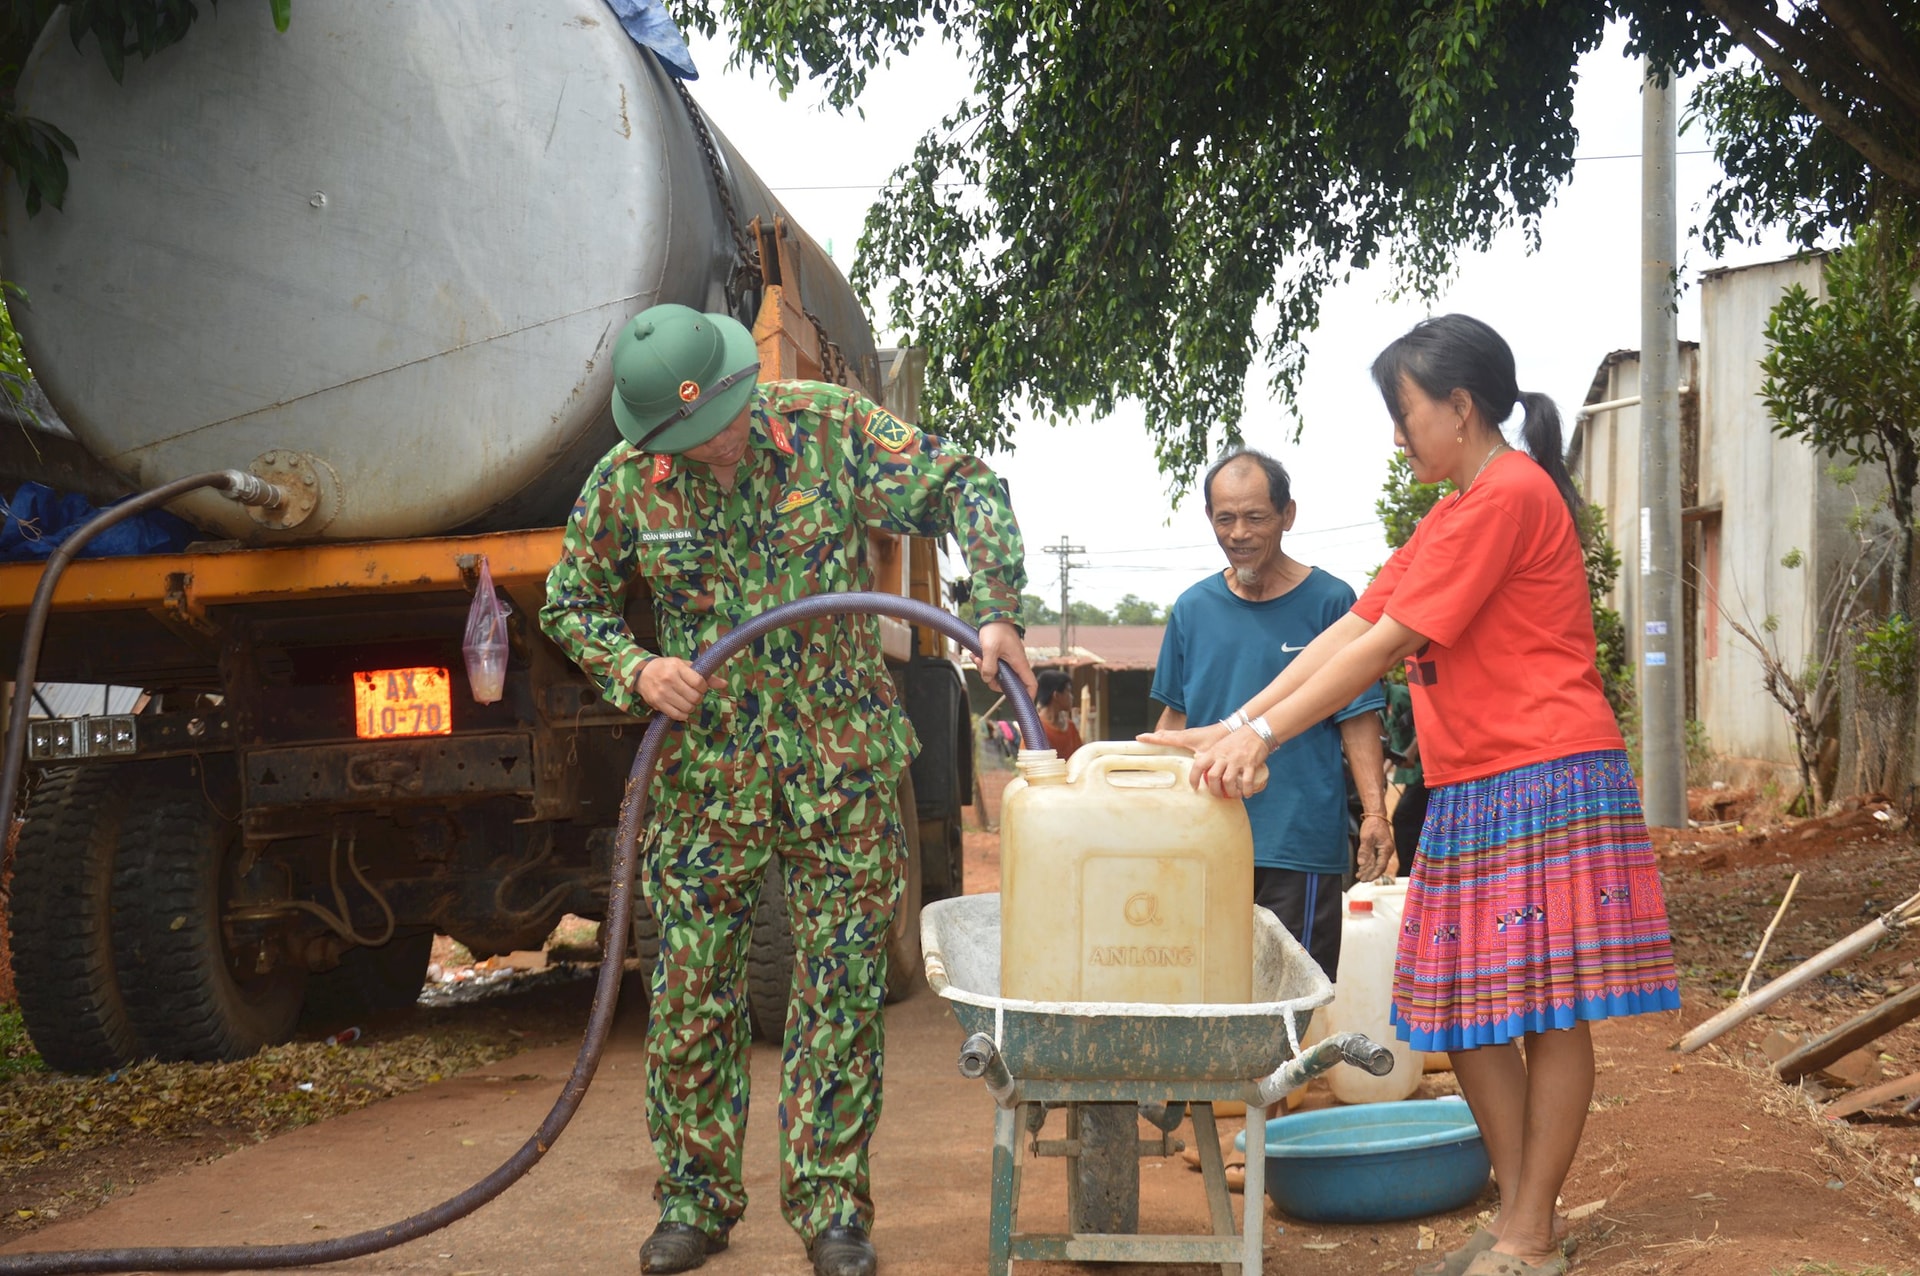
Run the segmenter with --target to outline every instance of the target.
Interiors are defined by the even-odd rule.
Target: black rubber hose
[[[136,496],[102,511],[77,528],[48,558],[24,623],[3,762],[0,766],[0,829],[9,829],[24,765],[24,756],[38,664],[52,596],[65,569],[92,539],[125,519],[165,505],[196,490],[215,487],[247,505],[278,506],[281,493],[264,479],[241,470],[220,470],[185,477]]]
[[[490,1202],[528,1172],[555,1143],[583,1099],[599,1063],[612,1022],[623,971],[618,942],[628,932],[641,808],[670,720],[656,713],[643,737],[627,781],[618,828],[607,918],[607,958],[602,962],[586,1032],[572,1072],[541,1126],[518,1150],[490,1174],[452,1198],[395,1223],[330,1240],[273,1246],[154,1247],[65,1251],[0,1256],[0,1276],[62,1276],[69,1273],[260,1270],[307,1266],[349,1259],[399,1246],[448,1226]],[[699,674],[710,675],[743,647],[771,630],[827,615],[860,614],[889,616],[935,629],[979,655],[978,631],[950,614],[920,601],[874,591],[818,595],[776,606],[728,633],[692,663]],[[1047,748],[1038,713],[1025,686],[1008,676],[1001,685],[1014,707],[1029,748]],[[33,671],[23,652],[23,676],[30,679]]]

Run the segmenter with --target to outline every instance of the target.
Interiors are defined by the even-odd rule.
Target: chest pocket
[[[713,548],[705,542],[704,534],[696,534],[700,539],[665,541],[646,545],[640,557],[640,576],[655,598],[665,605],[678,610],[704,610],[710,607],[716,563]],[[705,607],[698,601],[708,599]]]
[[[838,547],[843,540],[849,515],[828,483],[791,487],[776,499],[769,539],[771,550],[780,557],[794,563],[817,562],[820,555]]]

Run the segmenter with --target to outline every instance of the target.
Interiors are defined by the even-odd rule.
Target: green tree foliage
[[[1456,257],[1516,223],[1536,233],[1540,215],[1572,171],[1575,62],[1599,44],[1610,15],[1629,18],[1632,44],[1695,55],[1722,40],[1712,19],[1676,5],[1539,0],[1355,0],[1347,4],[1029,0],[680,0],[675,11],[697,29],[732,28],[742,59],[769,70],[784,88],[817,76],[834,104],[853,103],[873,65],[937,32],[969,58],[974,86],[894,176],[867,220],[855,280],[930,357],[928,410],[973,446],[1005,444],[1023,411],[1049,419],[1110,410],[1121,397],[1141,402],[1163,469],[1186,481],[1204,464],[1221,430],[1235,434],[1248,372],[1258,357],[1282,401],[1292,401],[1323,290],[1353,269],[1388,260],[1413,284],[1437,284]]]
[[[1071,622],[1076,626],[1105,626],[1114,623],[1109,614],[1094,604],[1081,600],[1070,600],[1069,607]]]
[[[1690,114],[1701,121],[1725,175],[1710,194],[1703,232],[1712,251],[1767,227],[1784,229],[1806,247],[1851,231],[1880,207],[1920,205],[1920,4],[1910,0],[1851,0],[1777,5],[1770,0],[1704,0],[1699,7],[1716,17],[1751,58],[1729,63],[1705,79],[1690,100]]]
[[[27,392],[31,374],[12,321],[8,303],[14,298],[25,295],[12,283],[0,282],[0,394],[16,406],[25,407],[27,400]]]
[[[1596,642],[1596,664],[1602,678],[1604,691],[1617,719],[1624,721],[1633,713],[1634,695],[1630,650],[1622,616],[1608,605],[1608,599],[1617,581],[1622,560],[1608,533],[1604,507],[1588,504],[1582,507],[1579,520]]]
[[[1766,333],[1771,348],[1762,361],[1762,396],[1779,435],[1804,440],[1822,453],[1879,469],[1888,480],[1887,500],[1901,544],[1892,560],[1891,612],[1909,612],[1914,604],[1911,587],[1914,558],[1916,487],[1920,487],[1920,239],[1913,219],[1895,210],[1863,226],[1854,241],[1828,258],[1825,271],[1826,300],[1818,300],[1797,284],[1784,295],[1769,316]]]
[[[1410,462],[1397,450],[1391,457],[1382,495],[1375,503],[1376,513],[1383,526],[1388,547],[1397,550],[1411,537],[1419,522],[1438,500],[1454,490],[1451,480],[1430,484],[1415,480]]]
[[[1121,625],[1160,625],[1165,623],[1168,609],[1158,604],[1140,599],[1136,594],[1128,593],[1117,602],[1112,613],[1112,622]]]
[[[1021,596],[1021,625],[1030,628],[1035,626],[1057,624],[1059,620],[1059,612],[1048,605],[1046,600],[1035,594],[1028,593]]]
[[[21,115],[15,108],[15,88],[26,57],[60,5],[56,0],[0,0],[0,165],[12,172],[21,185],[29,215],[37,213],[43,202],[61,208],[69,180],[67,159],[77,156],[76,146],[56,123]],[[199,16],[200,4],[193,0],[69,0],[63,20],[66,34],[78,50],[90,38],[116,82],[122,79],[128,57],[148,58],[183,39]],[[289,25],[291,0],[268,0],[277,28],[284,32]],[[218,0],[204,0],[210,10]]]

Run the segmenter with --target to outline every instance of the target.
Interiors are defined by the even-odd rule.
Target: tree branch
[[[1821,0],[1820,11],[1869,71],[1876,75],[1912,110],[1920,113],[1920,58],[1906,34],[1889,16],[1884,5],[1873,3],[1860,4],[1853,0]]]
[[[1788,22],[1765,2],[1750,2],[1741,6],[1742,17],[1787,56],[1813,73],[1841,86],[1863,102],[1897,113],[1902,104],[1899,100],[1887,101],[1881,86],[1844,51],[1837,53],[1823,41],[1817,31]],[[1810,24],[1827,20],[1823,7],[1808,11]],[[1718,12],[1718,6],[1710,2],[1709,7]]]
[[[1892,148],[1827,98],[1797,68],[1783,52],[1761,37],[1729,0],[1704,0],[1704,6],[1722,22],[1732,36],[1750,51],[1811,114],[1883,175],[1920,194],[1920,157],[1902,154]]]

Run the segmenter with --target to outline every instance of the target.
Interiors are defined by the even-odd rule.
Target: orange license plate
[[[353,676],[357,717],[356,732],[360,738],[375,739],[451,734],[451,695],[448,669],[422,667],[358,672]]]

